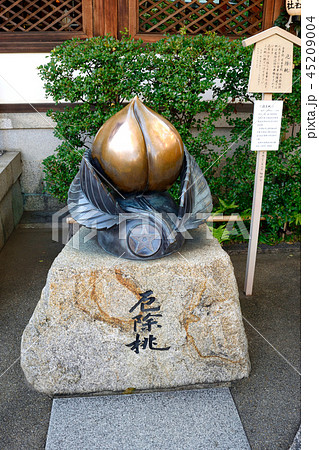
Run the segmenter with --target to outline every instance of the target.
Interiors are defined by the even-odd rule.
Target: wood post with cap
[[[292,92],[293,48],[294,43],[299,46],[302,44],[300,38],[278,27],[273,27],[246,39],[242,42],[244,47],[254,44],[249,83],[248,92],[255,93],[262,93],[262,101],[272,101],[272,93],[287,93]],[[246,296],[252,295],[256,261],[259,231],[267,154],[267,150],[257,150],[255,177],[250,233],[244,289]]]

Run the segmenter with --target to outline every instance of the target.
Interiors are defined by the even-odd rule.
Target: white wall
[[[24,209],[29,210],[57,209],[58,202],[43,193],[43,173],[42,160],[53,152],[60,141],[53,136],[54,122],[48,118],[44,112],[38,113],[34,111],[34,113],[0,113],[0,149],[21,151],[22,175],[20,180],[22,191],[24,195]],[[23,103],[32,104],[53,102],[52,98],[46,98],[43,83],[39,76],[37,67],[49,61],[46,57],[50,53],[9,53],[0,55],[0,104],[8,104]]]
[[[40,64],[44,64],[49,61],[46,57],[50,53],[10,53],[6,54],[0,54],[0,104],[25,103],[45,103],[52,102],[52,98],[46,98],[42,82],[39,76],[37,68]]]

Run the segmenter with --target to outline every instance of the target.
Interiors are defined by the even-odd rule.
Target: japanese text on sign
[[[286,0],[286,9],[289,15],[301,15],[301,0],[297,1],[298,0]]]
[[[293,44],[285,39],[278,36],[271,36],[264,40],[256,43],[253,54],[248,91],[262,93],[291,92],[292,86],[293,52]]]
[[[261,151],[264,150],[278,150],[280,134],[283,103],[282,101],[256,101],[254,104],[254,110],[253,125],[251,145],[251,150]]]
[[[286,4],[288,10],[293,9],[297,9],[301,8],[301,3],[300,1],[288,0]]]

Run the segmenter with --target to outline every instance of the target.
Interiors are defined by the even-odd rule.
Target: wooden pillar
[[[278,18],[279,14],[280,14],[281,8],[284,4],[284,0],[264,0],[263,11],[263,24],[262,29],[265,30],[272,27],[274,25],[274,21]]]
[[[93,19],[94,23],[94,35],[96,36],[110,34],[115,37],[117,37],[118,29],[117,23],[118,11],[118,0],[94,0],[94,15]]]
[[[275,0],[273,16],[273,23],[278,18],[281,12],[281,8],[285,6],[285,0]]]
[[[82,3],[82,10],[83,30],[84,32],[90,39],[93,35],[93,13],[92,9],[93,5],[92,4],[92,0],[83,0]]]
[[[118,21],[117,19],[118,27],[118,38],[121,38],[121,34],[120,32],[125,30],[126,29],[130,30],[129,29],[129,0],[118,0]]]

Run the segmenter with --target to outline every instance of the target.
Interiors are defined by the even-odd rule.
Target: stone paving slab
[[[125,395],[117,395],[94,397],[54,398],[47,439],[46,450],[59,450],[136,449],[143,450],[172,449],[191,450],[212,448],[222,450],[249,450],[250,448],[235,405],[228,388],[215,388],[215,389],[149,393]]]

